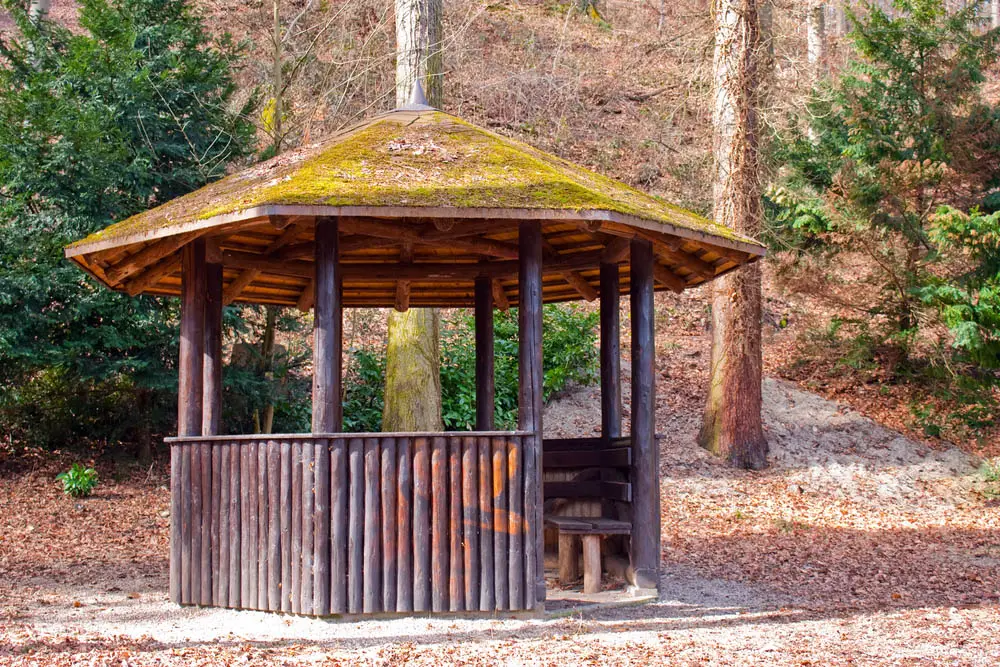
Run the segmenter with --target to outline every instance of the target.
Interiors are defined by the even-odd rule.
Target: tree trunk
[[[715,90],[713,151],[715,156],[714,211],[717,222],[752,237],[759,235],[762,215],[760,193],[758,142],[759,73],[758,68],[760,37],[757,0],[715,0],[716,36],[713,71]],[[761,277],[759,264],[754,263],[715,281],[713,291],[711,364],[709,389],[699,444],[739,467],[759,469],[766,465],[767,444],[763,434],[761,419]]]
[[[51,4],[51,0],[31,0],[28,13],[29,19],[36,24],[40,21],[46,18],[50,10]]]
[[[991,26],[994,28],[1000,28],[1000,0],[992,0],[991,5]]]
[[[383,430],[396,432],[419,431],[442,431],[439,365],[439,318],[437,309],[412,308],[402,313],[394,311],[389,320],[386,377],[386,386],[383,419]]]
[[[826,30],[825,3],[812,0],[807,9],[807,59],[810,71],[810,76],[815,80],[820,79],[827,74],[827,39]]]
[[[440,315],[437,309],[411,308],[404,312],[392,311],[389,316],[383,431],[438,431],[442,429],[441,408],[440,365],[438,338]],[[397,51],[396,80],[396,107],[406,105],[411,99],[416,81],[421,81],[429,104],[440,109],[443,96],[443,56],[441,47],[443,0],[395,0]]]

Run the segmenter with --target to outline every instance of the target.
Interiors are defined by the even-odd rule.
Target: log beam
[[[256,269],[245,269],[231,282],[224,295],[224,304],[228,305],[238,298],[243,291],[247,287],[260,275],[261,271]],[[291,243],[300,234],[300,228],[296,225],[288,225],[278,237],[265,250],[264,254],[270,256]]]
[[[655,264],[651,243],[643,239],[635,239],[631,245],[630,293],[632,337],[631,420],[633,460],[630,477],[633,485],[632,520],[633,527],[630,543],[630,560],[635,573],[636,585],[641,588],[658,588],[660,553],[660,520],[659,455],[655,439],[655,349],[654,274]]]
[[[476,387],[476,431],[494,431],[495,389],[494,330],[492,284],[488,278],[477,278],[475,284],[475,341],[476,363],[475,369]]]
[[[220,434],[222,414],[222,369],[223,365],[222,348],[223,268],[221,264],[211,263],[206,266],[206,290],[204,324],[203,381],[203,403],[201,433],[204,436]]]
[[[181,325],[179,356],[178,436],[200,436],[202,427],[203,373],[206,279],[205,244],[203,240],[197,240],[183,249]]]
[[[509,310],[510,304],[504,288],[500,280],[492,279],[491,281],[493,301],[498,309],[505,312]]]
[[[686,282],[663,265],[653,263],[653,274],[656,281],[667,287],[676,293],[681,293],[686,287]]]
[[[147,269],[141,274],[125,284],[125,292],[131,296],[136,296],[155,284],[161,279],[171,274],[181,266],[182,260],[181,253],[175,253],[162,259],[158,262]]]
[[[126,257],[116,264],[106,270],[105,274],[110,284],[117,284],[177,251],[187,243],[197,237],[198,233],[189,233],[168,237],[151,243],[135,254]]]
[[[619,268],[617,264],[602,262],[600,270],[600,366],[602,437],[607,438],[617,438],[621,436],[622,413],[620,343],[620,293]]]
[[[341,398],[339,364],[337,356],[341,354],[338,344],[342,322],[339,284],[338,249],[338,222],[336,218],[321,218],[316,224],[314,300],[315,306],[314,327],[313,396],[312,433],[330,433],[339,431],[342,426],[336,422]]]
[[[524,539],[524,608],[533,609],[543,606],[545,597],[541,479],[542,461],[542,399],[543,379],[542,356],[542,302],[543,248],[540,223],[535,220],[520,223],[519,234],[519,429],[533,434],[522,439],[524,472],[523,523],[528,529]],[[510,592],[512,605],[518,600],[513,587]]]

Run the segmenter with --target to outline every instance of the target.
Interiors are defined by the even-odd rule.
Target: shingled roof
[[[548,301],[593,297],[596,270],[611,241],[640,235],[654,241],[661,263],[676,279],[661,275],[660,285],[678,290],[701,282],[764,254],[762,245],[712,221],[565,160],[475,126],[441,111],[421,106],[387,112],[324,141],[289,152],[115,224],[67,247],[66,254],[110,287],[134,293],[179,294],[179,248],[196,237],[209,237],[226,267],[229,299],[304,305],[302,293],[310,278],[311,225],[319,215],[341,218],[341,262],[411,266],[414,305],[465,305],[471,298],[474,265],[501,282],[509,278],[500,267],[488,267],[488,258],[516,259],[517,222],[525,219],[542,220],[548,262],[555,275],[574,275],[545,290]],[[350,271],[345,271],[345,305],[394,305],[393,271],[353,286]],[[431,263],[465,264],[443,291],[440,271],[422,284],[419,265]],[[239,291],[229,288],[238,277],[241,283]]]

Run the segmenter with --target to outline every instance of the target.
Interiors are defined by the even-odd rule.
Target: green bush
[[[587,385],[596,381],[598,368],[597,331],[598,314],[586,312],[574,306],[546,305],[543,311],[543,398],[546,402],[572,384]],[[475,330],[473,316],[461,312],[443,324],[441,338],[441,357],[442,419],[446,430],[470,430],[474,428],[476,407],[475,384]],[[366,347],[350,351],[345,371],[344,427],[347,432],[376,432],[380,430],[384,397],[385,354],[382,348]],[[518,383],[518,322],[516,309],[496,313],[494,325],[495,383],[495,424],[498,429],[514,429],[517,423]]]
[[[98,483],[98,474],[93,468],[85,467],[79,463],[74,463],[71,468],[67,471],[57,475],[56,479],[62,482],[64,494],[76,498],[89,496]]]

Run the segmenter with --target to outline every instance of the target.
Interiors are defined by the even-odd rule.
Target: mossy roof
[[[754,255],[763,255],[762,245],[706,218],[553,155],[470,124],[450,114],[430,109],[395,109],[323,141],[281,155],[101,230],[67,247],[68,257],[148,241],[247,217],[309,207],[324,215],[381,209],[418,215],[424,210],[453,217],[529,217],[537,212],[558,213],[561,218],[604,219],[635,223],[666,233],[699,238]]]

